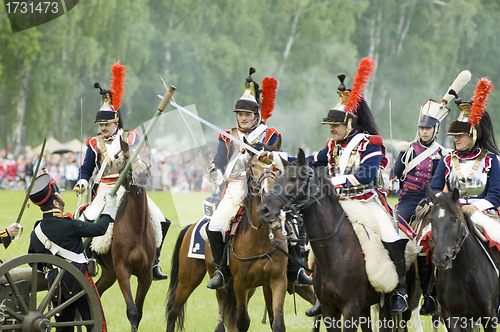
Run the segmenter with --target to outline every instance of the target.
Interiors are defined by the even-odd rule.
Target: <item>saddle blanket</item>
[[[374,211],[366,207],[362,202],[353,200],[347,201],[339,201],[349,219],[360,242],[365,259],[366,272],[370,283],[377,292],[389,293],[398,285],[398,277],[395,266],[390,257],[382,242],[379,228]],[[405,253],[406,263],[406,270],[409,270],[415,259],[417,254],[416,240],[410,239],[407,244]],[[400,232],[401,238],[409,238],[405,232]]]
[[[203,217],[197,222],[191,235],[188,254],[187,257],[192,258],[204,260],[205,258],[205,244],[206,242],[202,235],[202,228],[204,229],[208,221],[207,217]]]

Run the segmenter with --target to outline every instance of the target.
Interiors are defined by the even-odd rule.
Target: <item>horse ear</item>
[[[457,202],[458,201],[460,197],[460,193],[458,188],[454,188],[452,195],[452,197],[453,201]]]
[[[297,158],[299,165],[300,166],[305,166],[306,164],[305,154],[303,150],[300,147],[299,150]]]
[[[247,137],[243,137],[243,143],[247,144],[248,145],[253,147],[251,143],[249,143],[247,139],[245,138]],[[243,150],[246,151],[246,150],[247,149]]]
[[[281,134],[280,133],[277,140],[272,146],[277,150],[275,151],[279,151],[281,150],[282,140]]]
[[[436,201],[436,197],[434,193],[428,184],[427,183],[425,187],[426,191],[426,192],[428,196],[432,203],[434,203]]]

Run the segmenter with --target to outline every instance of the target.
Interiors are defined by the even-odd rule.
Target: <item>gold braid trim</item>
[[[471,180],[476,172],[478,168],[481,161],[486,154],[487,152],[484,148],[476,158],[474,164],[470,173],[466,179]],[[457,156],[453,154],[452,157],[453,164],[454,168],[457,173],[459,180],[464,180],[464,177],[461,171],[459,163],[459,160]]]

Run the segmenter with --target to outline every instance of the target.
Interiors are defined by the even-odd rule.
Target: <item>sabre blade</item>
[[[207,126],[230,140],[233,141],[240,146],[253,153],[260,156],[263,151],[259,151],[235,137],[229,134],[202,118],[194,114],[183,107],[172,101],[169,103],[174,107],[179,110]]]

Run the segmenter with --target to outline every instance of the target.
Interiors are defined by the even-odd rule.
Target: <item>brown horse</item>
[[[322,305],[322,312],[325,325],[328,331],[356,331],[360,326],[363,331],[371,331],[369,319],[371,305],[379,302],[379,296],[368,280],[364,258],[360,243],[351,224],[338,200],[335,189],[329,180],[322,174],[322,169],[314,170],[307,166],[303,150],[299,150],[298,160],[286,166],[284,174],[277,178],[271,190],[258,207],[258,212],[262,223],[274,223],[279,219],[281,211],[286,211],[298,216],[302,214],[304,226],[311,246],[315,254],[315,267],[313,283],[314,288]],[[381,330],[392,327],[388,324],[381,325]],[[393,318],[384,314],[384,322]],[[390,307],[386,304],[384,312]]]
[[[125,300],[127,316],[130,322],[132,331],[137,331],[142,316],[144,301],[152,282],[152,271],[155,254],[155,236],[151,225],[145,187],[151,177],[149,155],[144,147],[133,163],[129,173],[124,182],[125,192],[119,206],[114,224],[113,237],[111,250],[102,257],[106,263],[103,264],[102,275],[96,283],[100,296],[118,280],[120,288]],[[133,274],[139,279],[135,298],[135,303],[131,293],[130,278]],[[133,152],[134,148],[121,141],[122,149],[126,162]]]
[[[258,161],[257,155],[250,160],[250,166],[247,172],[249,192],[245,206],[247,211],[251,211],[252,215],[245,226],[241,227],[238,234],[230,246],[230,266],[234,279],[226,288],[215,290],[219,305],[219,314],[218,323],[215,332],[225,331],[224,325],[231,331],[247,331],[249,322],[247,308],[247,302],[257,286],[263,285],[270,322],[274,330],[284,328],[283,313],[283,305],[286,288],[286,263],[287,259],[282,253],[276,253],[268,238],[269,234],[268,226],[258,227],[254,222],[258,220],[254,210],[261,198],[258,194],[267,177],[270,186],[276,175],[265,165]],[[167,320],[167,332],[175,330],[176,321],[180,330],[184,329],[184,305],[190,295],[202,281],[207,271],[211,277],[215,270],[208,241],[205,245],[205,260],[196,259],[187,257],[191,235],[195,227],[194,223],[182,230],[178,237],[172,258],[172,267],[166,312]],[[313,304],[315,300],[312,286],[294,288],[298,294]],[[239,303],[234,295],[238,291]],[[279,231],[276,236],[282,238]],[[238,308],[238,314],[234,311]]]

